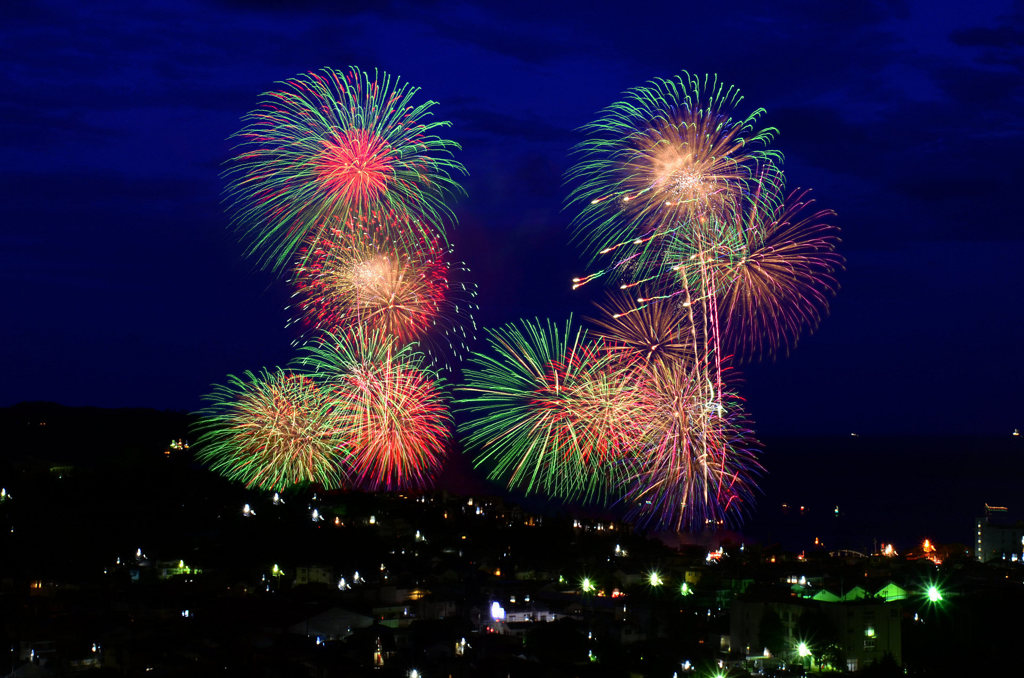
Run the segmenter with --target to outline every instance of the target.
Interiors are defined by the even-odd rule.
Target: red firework
[[[448,426],[449,414],[435,381],[419,370],[389,361],[364,371],[357,369],[339,391],[345,398],[352,434],[350,442],[354,450],[352,472],[356,485],[369,491],[420,488],[429,486],[439,470],[450,434]]]
[[[325,191],[346,204],[361,206],[372,204],[384,193],[394,173],[394,150],[385,139],[372,130],[350,129],[336,129],[333,137],[323,141],[322,150],[316,161],[316,174]]]
[[[578,473],[588,476],[609,475],[602,467],[619,459],[634,441],[636,432],[630,428],[635,404],[633,397],[633,381],[628,371],[619,368],[609,359],[605,349],[599,343],[596,347],[584,346],[548,363],[532,399],[536,420],[543,421],[549,449],[561,451],[562,463],[574,464]]]

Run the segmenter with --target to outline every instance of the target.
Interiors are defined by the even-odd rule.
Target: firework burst
[[[596,326],[593,334],[604,341],[605,349],[614,356],[614,362],[627,368],[631,366],[644,366],[651,362],[681,362],[692,361],[695,351],[691,328],[692,322],[692,309],[683,301],[676,298],[649,300],[638,302],[637,297],[623,292],[610,294],[606,304],[595,304],[602,314],[589,320]]]
[[[351,473],[355,485],[366,490],[390,490],[421,489],[431,485],[439,470],[450,435],[450,416],[444,400],[443,385],[438,377],[423,367],[424,357],[410,346],[398,346],[393,339],[358,326],[346,335],[326,333],[317,341],[304,347],[296,363],[319,380],[334,402],[351,450]]]
[[[438,226],[453,218],[444,199],[462,191],[453,177],[466,173],[462,165],[450,158],[459,145],[435,134],[450,123],[430,120],[434,102],[412,103],[419,90],[383,72],[366,73],[352,66],[346,72],[327,68],[302,74],[280,83],[280,88],[264,94],[257,108],[243,118],[245,125],[235,136],[238,151],[225,174],[227,185],[224,196],[232,212],[232,224],[248,241],[247,254],[256,254],[263,265],[279,270],[287,266],[303,245],[315,244],[306,251],[311,252],[333,222],[343,223],[372,214],[397,213],[410,215],[413,224],[426,231],[426,224]]]
[[[815,210],[806,192],[795,191],[784,200],[763,200],[754,202],[740,223],[723,226],[715,247],[696,245],[680,239],[675,242],[670,255],[677,263],[673,268],[682,287],[705,288],[716,308],[723,348],[741,360],[774,355],[795,345],[801,333],[816,328],[838,286],[835,275],[844,266],[844,258],[836,252],[839,241],[839,229],[828,221],[835,213],[829,210]]]
[[[597,346],[587,345],[582,330],[571,331],[571,320],[562,332],[554,323],[522,322],[521,328],[515,325],[488,331],[493,355],[479,354],[474,357],[475,368],[465,370],[466,386],[459,389],[469,395],[459,401],[471,417],[465,426],[468,443],[480,449],[474,465],[489,467],[489,478],[506,480],[509,487],[564,498],[604,499],[615,487],[620,458],[630,437],[632,384],[626,375],[613,367],[610,355]]]
[[[573,280],[573,289],[599,278],[618,281],[622,293],[612,298],[594,324],[614,367],[631,382],[630,433],[621,461],[625,503],[634,522],[656,529],[695,530],[738,522],[751,504],[761,468],[756,459],[758,448],[738,397],[725,385],[729,362],[773,355],[794,346],[801,332],[816,327],[837,287],[835,276],[845,262],[835,251],[839,241],[830,210],[814,210],[804,191],[785,196],[781,154],[769,148],[776,131],[759,125],[763,109],[739,115],[740,92],[707,76],[701,78],[685,73],[671,80],[657,79],[630,90],[583,129],[587,136],[575,149],[579,159],[566,176],[574,185],[566,202],[578,209],[572,228],[598,270]]]
[[[230,374],[226,385],[217,385],[207,399],[212,404],[198,413],[203,417],[197,426],[199,458],[216,472],[248,486],[268,490],[282,490],[289,486],[305,482],[318,484],[329,490],[343,486],[348,474],[349,455],[347,426],[330,396],[308,377],[278,369],[257,373],[245,372],[242,379]]]
[[[628,516],[642,526],[680,531],[738,523],[751,504],[755,490],[754,480],[762,469],[756,460],[757,443],[749,431],[739,400],[733,393],[719,391],[705,368],[697,363],[672,362],[651,364],[642,383],[640,399],[644,423],[639,449],[628,457],[627,488],[623,501],[629,506]]]
[[[598,119],[582,128],[589,136],[574,149],[583,158],[568,172],[568,180],[577,184],[567,200],[581,209],[573,222],[577,238],[583,241],[595,260],[610,254],[616,263],[602,272],[644,277],[661,267],[664,237],[682,230],[699,231],[709,218],[728,219],[748,198],[752,180],[763,166],[781,162],[781,154],[764,148],[774,138],[774,128],[756,129],[762,108],[744,117],[732,117],[742,100],[738,90],[720,83],[717,78],[684,73],[672,79],[658,79],[627,91],[623,100],[604,109]]]
[[[315,242],[310,253],[299,258],[306,263],[295,268],[292,281],[296,288],[296,306],[305,322],[313,327],[331,331],[358,324],[396,338],[399,343],[407,343],[419,338],[442,318],[451,318],[454,314],[448,311],[452,294],[449,281],[451,266],[446,259],[447,249],[435,238],[413,240],[413,234],[401,220],[364,220],[359,223],[332,228],[328,236]]]

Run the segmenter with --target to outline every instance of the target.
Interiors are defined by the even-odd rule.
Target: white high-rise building
[[[983,563],[995,560],[1016,561],[1024,560],[1024,521],[1010,521],[1007,508],[985,504],[985,516],[977,519],[975,539],[975,559]]]

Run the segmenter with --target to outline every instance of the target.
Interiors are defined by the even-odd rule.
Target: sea
[[[977,519],[986,515],[986,505],[1006,508],[1009,519],[1024,519],[1024,436],[1008,434],[1001,437],[940,437],[858,436],[766,438],[761,459],[765,471],[760,480],[761,494],[739,531],[745,538],[798,551],[818,545],[830,551],[846,549],[867,553],[889,543],[900,551],[918,547],[927,538],[934,544],[962,544],[972,549]]]

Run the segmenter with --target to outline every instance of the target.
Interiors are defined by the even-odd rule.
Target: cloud
[[[951,65],[934,71],[936,81],[956,104],[961,106],[992,109],[1006,107],[1012,103],[1024,101],[1024,81],[1021,70],[1016,72],[957,65]],[[1017,119],[1022,119],[1018,112]]]
[[[432,25],[437,34],[459,43],[474,45],[484,50],[529,63],[544,64],[574,54],[588,47],[586,38],[577,31],[564,29],[558,22],[545,23],[534,20],[526,22],[505,17],[499,17],[485,11],[463,6],[456,11],[436,12],[419,12],[419,18]]]
[[[539,119],[515,116],[482,108],[458,108],[450,111],[452,119],[460,133],[465,132],[500,138],[514,143],[529,142],[556,143],[568,145],[575,139],[572,131]]]
[[[1007,25],[994,28],[978,27],[956,30],[949,36],[953,43],[960,46],[969,47],[986,47],[1003,48],[1024,46],[1024,31],[1016,27]]]
[[[229,10],[239,12],[264,12],[270,14],[290,15],[294,16],[307,14],[312,11],[321,13],[351,15],[372,11],[377,12],[392,7],[398,3],[382,0],[347,0],[343,1],[331,0],[212,0],[211,4],[217,5]]]

